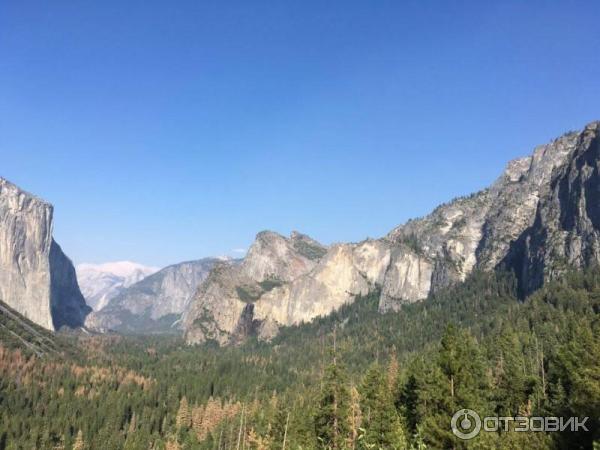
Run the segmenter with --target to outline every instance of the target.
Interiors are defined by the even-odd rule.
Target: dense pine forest
[[[522,301],[517,297],[515,279],[507,274],[473,273],[466,282],[435,294],[423,302],[407,305],[397,313],[378,314],[377,295],[362,298],[329,316],[304,325],[286,328],[270,343],[251,341],[236,347],[219,348],[215,343],[189,348],[177,337],[140,336],[136,337],[51,334],[29,324],[4,307],[0,311],[0,450],[9,449],[227,449],[545,449],[587,449],[600,441],[600,271],[593,270],[565,275]],[[588,417],[587,432],[482,432],[472,440],[462,440],[453,435],[450,424],[454,412],[467,407],[484,416],[525,416]]]

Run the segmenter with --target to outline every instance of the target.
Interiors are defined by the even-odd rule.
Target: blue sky
[[[235,249],[248,248],[258,230],[272,229],[286,234],[295,228],[327,243],[380,236],[408,218],[425,214],[439,203],[486,186],[498,176],[506,162],[563,133],[600,117],[600,4],[596,2],[300,1],[214,1],[51,1],[6,0],[0,3],[0,175],[55,204],[55,237],[76,263],[128,259],[158,266],[209,255],[235,254]]]

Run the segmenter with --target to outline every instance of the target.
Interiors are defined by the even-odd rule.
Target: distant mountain
[[[213,339],[222,344],[232,343],[252,334],[267,339],[272,338],[281,326],[299,324],[330,313],[359,297],[377,292],[380,312],[397,310],[404,304],[418,301],[439,290],[465,279],[474,270],[492,271],[498,269],[513,271],[517,278],[520,295],[525,296],[568,271],[600,264],[600,122],[592,122],[581,131],[567,133],[548,144],[537,147],[532,155],[512,161],[494,184],[486,189],[439,206],[425,217],[408,221],[382,238],[355,243],[336,244],[326,248],[307,237],[297,234],[287,238],[272,232],[260,232],[240,267],[216,267],[197,292],[184,315],[185,336],[188,343],[198,343]]]
[[[53,224],[53,206],[0,177],[0,299],[15,311],[35,323],[49,330],[59,329],[63,326],[74,327],[81,326],[90,309],[86,304],[78,286],[75,270],[70,260],[63,252],[52,236]]]
[[[77,276],[80,288],[88,304],[96,311],[100,310],[108,304],[110,300],[116,296],[124,289],[140,281],[144,278],[160,270],[159,268],[146,266],[136,263],[128,261],[119,261],[100,264],[90,264],[84,263],[76,266]]]
[[[86,321],[86,326],[96,331],[115,331],[125,333],[152,333],[175,332],[174,326],[187,306],[191,297],[199,285],[217,263],[231,264],[235,262],[216,258],[206,258],[200,260],[185,262],[166,267],[134,284],[121,290],[108,304],[101,309],[89,315]]]

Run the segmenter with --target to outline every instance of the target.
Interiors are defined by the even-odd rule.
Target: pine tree
[[[419,409],[419,397],[420,383],[417,377],[414,373],[410,373],[400,390],[400,393],[396,403],[397,408],[401,411],[406,421],[406,426],[409,433],[417,433],[417,425],[421,419],[421,415]]]
[[[202,406],[197,406],[192,408],[191,417],[192,428],[198,440],[202,440],[204,436],[204,425],[203,421],[204,409]]]
[[[527,402],[527,381],[526,374],[523,369],[525,366],[522,349],[518,337],[514,331],[508,327],[504,327],[499,336],[494,336],[496,357],[496,363],[493,371],[494,377],[494,398],[496,405],[495,409],[498,414],[504,416],[512,416],[516,415],[520,407]]]
[[[272,426],[269,435],[269,439],[272,444],[272,449],[281,449],[284,441],[287,437],[287,429],[289,425],[289,412],[286,406],[285,402],[281,401],[276,403],[276,408],[274,417],[272,422]]]
[[[271,444],[269,439],[259,436],[257,432],[252,427],[248,433],[247,439],[249,448],[253,450],[266,450],[270,448]]]
[[[137,426],[137,417],[135,413],[133,413],[128,427],[127,435],[134,434]]]
[[[343,367],[339,364],[335,360],[326,370],[322,389],[318,407],[315,417],[315,428],[317,439],[322,447],[334,450],[345,448],[349,438],[350,427],[348,422],[349,414],[350,397],[347,385],[347,378]]]
[[[390,392],[388,380],[380,367],[375,363],[369,368],[361,386],[361,396],[362,428],[366,431],[360,443],[367,448],[404,449],[407,445],[404,431]]]
[[[350,389],[350,414],[349,418],[350,434],[348,446],[351,449],[357,448],[356,447],[362,420],[362,415],[360,407],[360,395],[356,387],[353,384]]]
[[[456,411],[465,408],[473,409],[482,416],[492,412],[489,405],[488,394],[489,381],[485,369],[479,347],[471,335],[450,324],[443,335],[436,363],[426,369],[422,375],[424,385],[419,391],[419,401],[422,405],[418,407],[422,416],[420,423],[426,431],[425,438],[428,444],[436,448],[459,448],[464,446],[464,442],[459,440],[452,432],[449,425],[452,417]]]

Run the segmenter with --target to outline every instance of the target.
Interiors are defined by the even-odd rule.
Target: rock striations
[[[420,300],[436,290],[463,279],[475,269],[486,270],[505,269],[515,271],[523,296],[537,289],[546,280],[572,267],[579,268],[600,262],[600,124],[594,121],[582,131],[568,133],[548,144],[536,148],[533,155],[510,162],[502,175],[490,188],[440,206],[426,217],[409,221],[393,230],[384,238],[349,244],[338,244],[326,247],[297,232],[287,238],[272,232],[260,232],[244,261],[238,265],[218,265],[199,287],[182,319],[188,344],[214,340],[221,344],[234,343],[254,334],[264,339],[273,338],[280,326],[296,324],[330,313],[357,296],[376,291],[380,293],[379,307],[381,312],[396,310],[403,304]]]
[[[70,260],[65,256],[60,247],[52,238],[53,220],[53,209],[52,205],[26,192],[4,179],[0,177],[0,299],[16,311],[33,322],[49,330],[56,330],[63,326],[76,327],[81,326],[90,309],[86,304],[78,286],[75,270]]]

